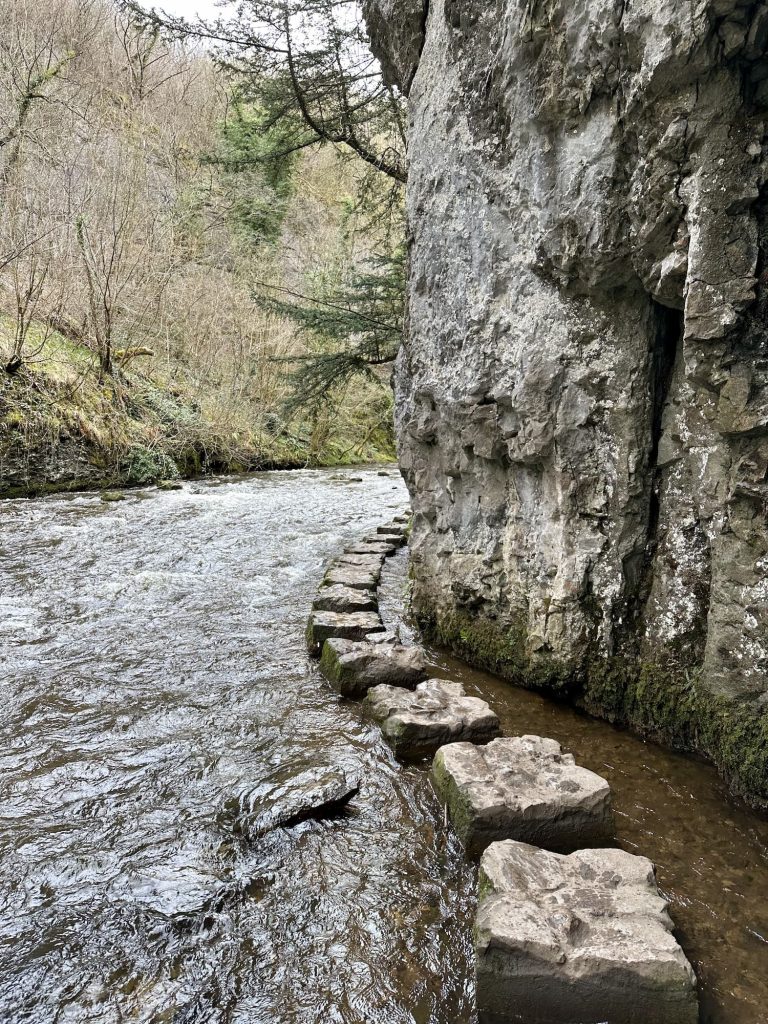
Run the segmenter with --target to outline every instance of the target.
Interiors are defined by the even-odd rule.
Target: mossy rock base
[[[680,751],[699,754],[713,762],[734,792],[759,809],[768,810],[768,701],[757,697],[731,696],[708,689],[697,670],[674,669],[629,658],[587,659],[581,664],[568,664],[551,657],[531,659],[527,656],[524,630],[460,612],[441,614],[420,611],[420,627],[427,638],[449,648],[469,663],[503,677],[514,684],[565,699],[589,713]]]

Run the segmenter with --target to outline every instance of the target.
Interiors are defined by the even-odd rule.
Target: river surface
[[[276,473],[186,485],[180,492],[135,492],[120,504],[105,504],[94,494],[0,503],[0,698],[4,708],[0,754],[0,1021],[4,1024],[164,1024],[470,1024],[474,1021],[470,926],[474,903],[474,874],[443,819],[422,767],[400,768],[356,703],[339,701],[305,653],[303,625],[325,562],[347,543],[404,508],[407,497],[398,476],[366,471]],[[459,679],[492,702],[508,733],[536,732],[555,737],[582,762],[606,775],[614,788],[619,844],[654,859],[684,946],[702,980],[704,1024],[767,1024],[768,1014],[768,823],[730,800],[710,767],[662,750],[542,698],[518,691],[433,649],[437,674]],[[267,796],[290,779],[318,766],[341,766],[363,780],[360,792],[342,815],[245,840],[230,809]],[[390,560],[382,589],[384,617],[394,623],[404,602],[405,555]]]

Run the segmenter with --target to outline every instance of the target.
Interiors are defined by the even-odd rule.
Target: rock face
[[[400,461],[413,499],[413,600],[426,625],[469,657],[528,685],[566,690],[587,709],[712,756],[735,785],[755,801],[768,802],[768,250],[765,126],[768,110],[768,3],[743,0],[526,2],[366,0],[369,29],[388,76],[408,92],[411,112],[408,199],[410,244],[409,335],[396,374]]]
[[[512,841],[492,844],[483,856],[480,871],[480,902],[475,925],[478,1007],[481,1024],[501,1024],[515,1020],[533,1024],[637,1024],[696,1024],[698,1017],[695,975],[674,938],[665,900],[658,893],[651,861],[619,850],[581,851],[565,857]]]
[[[464,740],[482,743],[494,738],[499,732],[499,720],[486,702],[476,697],[467,696],[459,683],[436,679],[430,679],[418,685],[413,693],[387,684],[369,689],[365,704],[370,714],[380,724],[383,736],[399,756],[406,759],[416,759],[432,755],[441,746],[447,743]]]
[[[550,850],[564,852],[611,842],[614,834],[610,787],[605,779],[576,764],[572,755],[564,755],[557,741],[536,736],[497,738],[483,747],[468,743],[454,743],[441,748],[435,757],[432,773],[435,788],[447,804],[452,822],[469,855],[477,858],[492,842],[513,839]]]

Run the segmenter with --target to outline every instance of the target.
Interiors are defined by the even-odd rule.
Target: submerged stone
[[[320,665],[321,670],[336,691],[347,697],[362,697],[373,687],[381,685],[411,688],[426,679],[426,658],[418,648],[401,646],[395,643],[359,642],[333,638],[326,641],[323,646]],[[383,633],[376,636],[387,636]]]
[[[369,690],[365,703],[370,714],[379,722],[384,737],[400,757],[411,759],[429,756],[444,744],[463,740],[485,742],[495,737],[499,731],[499,720],[487,703],[479,698],[467,696],[459,683],[436,679],[421,682],[412,693],[390,685],[380,685]]]
[[[602,777],[576,764],[572,755],[563,754],[557,741],[535,736],[496,739],[482,747],[467,743],[454,743],[439,749],[433,763],[432,776],[436,790],[446,802],[452,822],[469,855],[477,858],[491,842],[513,839],[551,850],[569,852],[582,847],[611,842],[614,832],[610,785]]]
[[[321,588],[313,602],[313,610],[338,612],[342,613],[360,611],[378,611],[378,601],[374,590],[364,590],[338,584]]]
[[[103,502],[110,503],[126,500],[126,495],[120,491],[107,490],[100,493],[100,497]]]
[[[321,767],[308,770],[282,783],[263,786],[253,790],[243,790],[225,803],[222,815],[224,819],[233,819],[236,830],[250,839],[254,839],[275,828],[292,826],[308,819],[324,817],[336,812],[345,806],[359,791],[359,779],[348,776],[342,769]]]
[[[345,613],[319,610],[311,612],[307,627],[307,643],[310,653],[319,658],[324,641],[332,637],[353,640],[363,640],[367,634],[385,631],[377,612],[353,612]]]
[[[509,840],[490,845],[482,857],[479,880],[480,900],[475,925],[478,1012],[481,1024],[504,1024],[521,1021],[532,1024],[696,1024],[698,1017],[695,974],[673,935],[666,902],[658,892],[651,861],[613,848],[581,851],[564,856]]]

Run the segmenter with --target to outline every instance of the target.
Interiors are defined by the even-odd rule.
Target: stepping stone
[[[364,541],[353,544],[345,549],[345,554],[373,554],[388,557],[395,553],[397,546],[391,542],[378,540],[376,541]]]
[[[479,883],[480,901],[474,926],[478,1009],[481,1024],[521,1021],[532,1024],[696,1024],[698,1017],[695,974],[673,935],[666,901],[658,892],[651,861],[616,849],[584,850],[563,856],[508,839],[488,847],[481,860]]]
[[[341,612],[370,611],[378,611],[378,600],[373,590],[362,590],[340,585],[333,585],[321,588],[312,605],[313,610]]]
[[[374,554],[368,553],[345,553],[336,558],[331,565],[335,566],[354,566],[367,569],[370,571],[379,571],[384,558],[384,553],[378,553]]]
[[[374,590],[379,582],[381,571],[379,567],[374,573],[363,568],[352,566],[330,567],[320,585],[321,588],[340,585],[346,587],[359,590]]]
[[[404,546],[407,542],[407,538],[403,532],[391,532],[387,533],[378,533],[374,536],[364,538],[366,543],[384,542],[393,546],[396,550]]]
[[[345,697],[363,697],[373,686],[386,685],[397,687],[413,688],[427,678],[425,657],[419,649],[390,643],[358,642],[332,638],[326,641],[322,650],[320,668],[335,690]]]
[[[368,612],[339,613],[331,611],[313,611],[310,615],[306,632],[308,651],[314,656],[319,657],[324,641],[332,637],[362,641],[368,633],[384,632],[384,627],[377,613]]]
[[[484,743],[498,735],[499,721],[486,702],[478,698],[467,696],[460,683],[431,679],[418,685],[413,693],[390,685],[377,686],[369,690],[365,703],[369,712],[380,723],[383,735],[400,757],[411,759],[429,756],[446,743],[465,740]]]
[[[557,852],[568,852],[588,846],[603,845],[613,840],[614,828],[609,783],[600,776],[576,764],[572,755],[563,754],[557,741],[535,736],[496,739],[482,747],[467,743],[454,743],[440,749],[434,759],[432,774],[434,786],[447,805],[452,822],[470,857],[479,857],[489,844],[500,840],[513,839]]]

